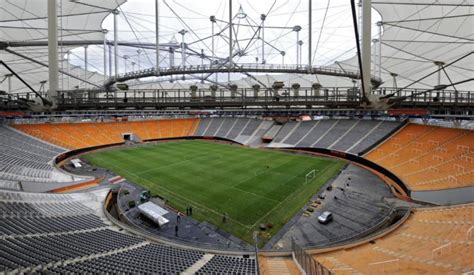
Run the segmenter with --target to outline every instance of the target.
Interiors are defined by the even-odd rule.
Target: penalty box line
[[[258,220],[252,226],[252,228],[256,226],[259,223],[266,217],[271,213],[283,203],[287,201],[291,196],[292,195],[298,191],[302,190],[300,189],[302,188],[298,189],[297,189],[288,196],[282,201],[274,207],[268,212]],[[331,166],[328,166],[322,170],[317,176],[312,179],[313,180],[315,180],[321,177]],[[297,175],[292,178],[295,178],[300,175]]]
[[[157,187],[158,187],[173,195],[191,203],[197,205],[202,208],[207,210],[219,216],[223,214],[209,208],[199,203],[192,200],[186,198],[171,191],[163,186],[157,185]],[[126,173],[141,179],[151,184],[157,184],[153,182],[136,174],[125,169],[121,169],[119,168],[119,170],[124,170]],[[226,217],[229,219],[246,228],[250,230],[253,227],[250,227],[230,217]],[[102,160],[105,162],[117,168],[118,168],[117,166],[112,164],[108,161]]]

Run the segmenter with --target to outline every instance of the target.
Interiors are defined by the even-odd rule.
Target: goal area
[[[305,175],[305,184],[309,183],[307,182],[315,178],[316,176],[316,170],[314,169],[312,170]]]

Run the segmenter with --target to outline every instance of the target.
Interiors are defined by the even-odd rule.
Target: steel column
[[[104,82],[106,81],[107,77],[107,47],[106,36],[104,32],[104,36],[103,53],[103,78]]]
[[[379,29],[379,36],[378,40],[379,44],[378,45],[379,52],[378,57],[378,75],[379,79],[381,79],[382,69],[382,24],[383,26],[382,22],[378,22],[377,25]]]
[[[48,12],[48,63],[49,83],[49,87],[48,96],[52,99],[57,97],[58,83],[58,74],[59,70],[58,65],[58,47],[57,24],[57,13],[56,0],[48,0],[47,4]]]
[[[84,47],[84,79],[87,80],[88,78],[88,50],[87,52],[88,47],[86,44]],[[87,86],[87,84],[85,81],[84,83],[84,87],[86,90]]]
[[[262,64],[264,64],[266,63],[265,58],[265,35],[264,37],[265,32],[264,21],[265,23],[266,16],[265,14],[261,14],[262,26],[262,57]]]
[[[229,75],[231,70],[231,69],[233,66],[233,25],[232,20],[232,0],[229,0]]]
[[[371,24],[372,26],[371,17],[371,0],[364,0],[362,3],[362,41],[361,45],[362,51],[361,49],[362,62],[363,78],[362,80],[364,84],[365,91],[362,91],[367,98],[371,92],[371,83],[370,79],[371,69]]]
[[[156,50],[155,48],[156,54],[156,72],[158,76],[160,73],[159,63],[160,63],[159,44],[159,0],[155,0],[155,26],[156,44]]]
[[[116,79],[118,76],[118,17],[117,19],[118,14],[118,10],[114,10],[113,12],[114,16],[113,15],[114,27],[114,70],[115,72],[114,75]]]
[[[108,58],[109,56],[108,60],[109,66],[108,68],[109,72],[108,76],[111,77],[112,77],[112,46],[110,43],[108,46]]]
[[[308,31],[308,62],[309,70],[312,66],[312,1],[314,0],[308,0],[309,4],[308,11],[309,12],[308,17],[308,21],[309,26]]]

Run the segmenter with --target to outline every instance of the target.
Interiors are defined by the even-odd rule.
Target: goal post
[[[314,169],[312,170],[305,175],[305,184],[309,183],[307,182],[309,181],[316,177],[316,170]]]

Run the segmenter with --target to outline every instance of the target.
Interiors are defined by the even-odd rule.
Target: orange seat
[[[312,254],[315,259],[336,274],[350,274],[354,273],[373,274],[391,273],[396,274],[457,274],[471,270],[473,266],[472,256],[474,252],[472,245],[474,234],[472,227],[474,222],[474,203],[461,206],[415,210],[402,226],[385,236],[374,241],[347,249],[341,249],[324,253]]]
[[[144,141],[148,140],[168,138],[183,137],[193,135],[198,125],[198,119],[190,118],[186,119],[147,120],[143,121],[105,122],[56,123],[30,124],[23,124],[13,125],[13,127],[28,134],[65,148],[72,149],[78,149],[113,144],[124,143],[123,134],[132,133]]]
[[[366,158],[390,170],[399,177],[414,191],[421,190],[431,190],[446,189],[471,185],[473,184],[472,178],[474,169],[474,132],[470,130],[413,124],[408,124],[404,128],[366,155]]]

